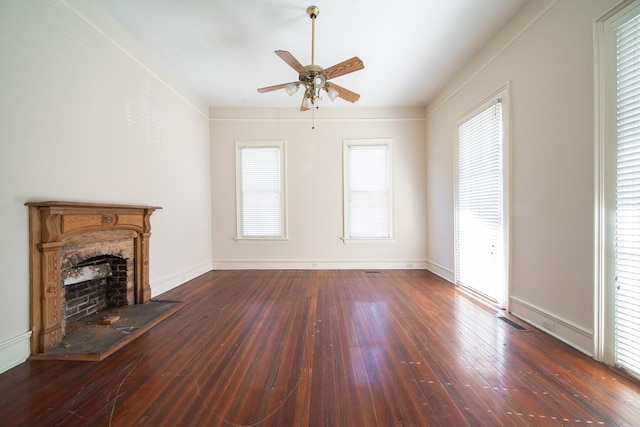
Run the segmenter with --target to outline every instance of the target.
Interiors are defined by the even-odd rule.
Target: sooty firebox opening
[[[64,287],[63,310],[66,322],[72,322],[106,308],[129,305],[132,295],[128,294],[127,275],[130,270],[127,259],[112,255],[99,255],[85,260],[72,267],[63,269],[62,275]]]

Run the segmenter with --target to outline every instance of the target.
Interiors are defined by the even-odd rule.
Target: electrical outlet
[[[543,327],[551,331],[555,331],[555,326],[556,326],[554,322],[547,321],[543,321]]]

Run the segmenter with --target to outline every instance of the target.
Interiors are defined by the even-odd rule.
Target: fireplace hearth
[[[63,341],[68,323],[92,314],[99,310],[101,306],[122,306],[147,303],[151,297],[151,290],[149,286],[149,240],[151,233],[150,215],[161,207],[49,201],[25,203],[29,208],[30,248],[32,354],[45,353],[57,347]]]

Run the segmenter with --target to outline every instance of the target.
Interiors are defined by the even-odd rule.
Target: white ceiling
[[[364,61],[365,69],[335,79],[336,83],[362,95],[356,106],[424,106],[437,92],[507,21],[527,0],[514,0],[308,0],[304,2],[297,0],[95,0],[103,7],[209,106],[296,107],[300,105],[301,91],[291,98],[282,90],[259,95],[257,88],[297,80],[297,73],[273,53],[278,49],[290,51],[303,65],[311,63],[311,20],[305,11],[309,5],[316,5],[321,9],[316,22],[315,63],[326,68],[356,55]],[[332,106],[349,106],[347,101],[338,98]],[[322,104],[331,104],[326,96]]]

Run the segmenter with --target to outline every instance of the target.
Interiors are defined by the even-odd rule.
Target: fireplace
[[[149,239],[151,232],[150,215],[160,207],[50,201],[26,203],[29,209],[31,293],[31,305],[32,353],[44,353],[58,346],[64,337],[67,323],[94,312],[106,305],[129,305],[146,303],[151,297],[149,282]]]

